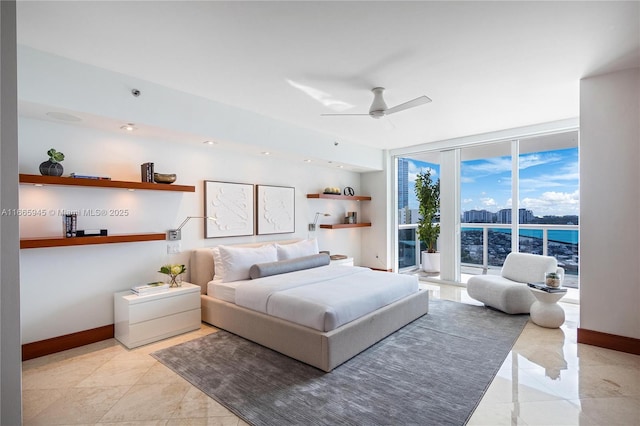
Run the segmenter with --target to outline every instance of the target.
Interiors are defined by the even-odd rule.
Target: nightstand
[[[200,297],[201,287],[190,283],[183,283],[181,287],[170,288],[164,292],[141,296],[133,294],[129,291],[114,293],[115,338],[128,348],[136,347],[200,328],[201,320],[201,306]]]
[[[351,257],[347,257],[342,259],[330,260],[330,265],[335,265],[354,266],[354,259]]]

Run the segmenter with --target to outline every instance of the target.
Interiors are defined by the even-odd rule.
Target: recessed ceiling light
[[[215,141],[207,140],[202,142],[204,143],[202,144],[213,145],[218,143]]]
[[[336,167],[340,168],[344,168],[344,166],[343,165],[339,165]]]
[[[53,112],[47,112],[46,115],[52,118],[59,120],[71,122],[75,122],[82,121],[82,119],[81,118],[68,113],[52,111]]]
[[[271,154],[271,153],[267,151],[263,151],[265,152],[262,152],[262,156],[263,155],[267,156]]]
[[[137,130],[137,129],[132,122],[127,124],[120,127],[123,130],[131,132]]]
[[[313,162],[312,161],[311,159],[305,159],[304,162],[309,163]]]

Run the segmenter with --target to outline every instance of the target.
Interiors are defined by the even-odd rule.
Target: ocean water
[[[548,240],[551,241],[569,244],[578,244],[579,240],[579,230],[548,230]],[[520,236],[543,239],[543,231],[534,229],[520,229],[519,233]],[[511,234],[511,230],[498,228],[494,229],[490,228],[491,231],[496,232],[501,232],[507,234]],[[461,231],[481,230],[481,228],[464,227]]]

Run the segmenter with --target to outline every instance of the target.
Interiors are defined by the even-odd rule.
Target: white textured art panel
[[[205,181],[205,216],[212,218],[206,221],[205,238],[210,238],[254,235],[254,193],[252,184],[246,184],[210,181]]]
[[[272,234],[295,233],[295,188],[291,187],[285,187],[261,185],[257,185],[257,231],[258,235]]]

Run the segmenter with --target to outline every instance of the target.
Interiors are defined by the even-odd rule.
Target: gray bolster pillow
[[[313,268],[330,264],[330,257],[326,254],[317,254],[279,261],[256,264],[252,265],[249,271],[250,278],[254,279],[301,270]]]

